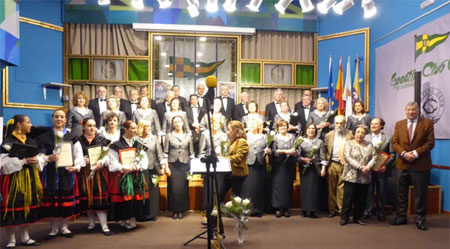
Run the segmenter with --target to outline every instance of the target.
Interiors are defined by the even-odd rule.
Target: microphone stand
[[[225,248],[223,244],[220,239],[220,235],[225,238],[221,211],[219,202],[218,197],[217,174],[216,170],[217,166],[218,158],[216,154],[213,142],[213,138],[211,122],[211,107],[210,103],[211,99],[209,97],[204,100],[204,105],[206,108],[207,117],[209,133],[210,150],[206,157],[200,160],[206,164],[206,174],[204,192],[206,187],[207,208],[206,206],[207,230],[197,235],[193,238],[185,243],[184,246],[186,246],[191,242],[198,238],[203,239],[207,239],[207,249],[211,249],[212,243],[213,238],[214,240],[214,232],[216,233],[216,237],[219,243],[214,245],[215,248]],[[211,214],[213,209],[213,199],[214,197],[217,209],[217,222],[214,227],[213,220],[214,220]],[[207,238],[201,236],[207,232]],[[211,172],[210,168],[212,165],[213,171]]]

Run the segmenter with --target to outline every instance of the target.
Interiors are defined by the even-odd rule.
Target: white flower
[[[212,216],[217,216],[217,211],[215,208],[211,213]]]
[[[298,116],[298,114],[299,113],[295,112],[291,115],[294,116]]]
[[[62,138],[64,135],[63,131],[55,131],[55,135],[60,138]]]
[[[3,147],[5,150],[9,152],[11,148],[11,144],[4,144]]]
[[[225,205],[226,208],[231,208],[232,206],[232,202],[230,201],[228,201]]]
[[[271,131],[270,134],[272,136],[274,136],[276,134],[275,131]]]
[[[237,203],[241,203],[242,201],[242,199],[238,196],[237,195],[234,199],[235,202]]]
[[[245,207],[246,206],[250,204],[250,200],[248,199],[244,199],[242,203]]]

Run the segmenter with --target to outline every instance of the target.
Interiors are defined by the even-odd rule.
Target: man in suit
[[[145,96],[149,98],[150,100],[151,98],[151,108],[155,110],[156,110],[156,101],[149,96],[148,91],[148,87],[146,86],[140,88],[140,96]]]
[[[294,109],[297,114],[296,118],[295,118],[300,124],[302,128],[303,131],[305,126],[306,127],[310,112],[314,111],[314,102],[312,99],[312,94],[311,90],[304,90],[302,96],[302,100],[295,104],[295,108]]]
[[[221,112],[225,117],[227,120],[227,122],[231,121],[234,116],[235,108],[235,100],[232,98],[228,97],[229,89],[229,87],[225,85],[221,85],[220,90],[221,95],[220,98],[222,102],[222,107]]]
[[[99,128],[100,127],[101,113],[107,110],[106,97],[107,99],[107,91],[105,87],[100,85],[97,89],[97,97],[89,101],[88,108],[92,110],[93,111],[94,119],[95,119],[97,128]]]
[[[198,156],[199,152],[199,142],[201,133],[200,131],[199,124],[202,118],[206,113],[206,112],[203,108],[199,106],[198,100],[198,96],[195,94],[191,94],[189,99],[189,103],[186,107],[186,111],[190,128],[191,130],[192,135],[192,139],[194,147],[195,155]]]
[[[131,106],[131,113],[133,114],[136,109],[137,109],[139,94],[137,90],[133,88],[129,91],[129,99]]]
[[[370,129],[371,133],[366,135],[365,140],[373,144],[377,151],[382,151],[390,155],[389,159],[385,163],[378,172],[371,172],[372,176],[372,181],[369,186],[368,193],[366,201],[366,206],[364,212],[364,219],[370,218],[371,214],[375,214],[380,222],[384,222],[386,219],[385,209],[387,196],[387,176],[391,169],[391,165],[395,158],[395,153],[392,147],[392,138],[382,132],[385,122],[382,118],[376,117],[371,120]],[[377,200],[376,204],[377,208],[373,211],[373,206],[374,194],[375,190],[377,194]]]
[[[400,225],[407,224],[407,215],[409,182],[414,186],[414,203],[416,215],[415,219],[418,230],[427,230],[426,220],[425,220],[427,205],[427,197],[430,174],[432,166],[431,156],[430,152],[433,148],[435,143],[434,132],[434,125],[432,120],[425,118],[419,116],[419,105],[415,102],[409,102],[406,106],[405,110],[407,119],[401,120],[396,123],[392,143],[393,148],[399,156],[397,163],[397,169],[399,170],[398,191],[398,208],[396,218],[393,220],[392,225]]]
[[[161,127],[163,126],[165,112],[170,111],[170,101],[174,98],[174,94],[173,91],[167,91],[166,96],[163,102],[161,102],[156,105],[156,109],[160,123]]]
[[[201,107],[203,107],[204,103],[203,103],[205,95],[206,94],[205,91],[206,88],[205,85],[201,84],[198,84],[196,90],[197,90],[197,94],[200,108]]]
[[[184,111],[186,111],[187,101],[184,97],[180,96],[180,87],[177,85],[173,85],[175,86],[172,86],[171,90],[172,90],[174,94],[174,98],[178,98],[180,100],[181,108]]]
[[[121,87],[117,86],[113,88],[113,94],[120,100],[119,109],[121,111],[125,113],[127,120],[132,120],[132,110],[131,103],[129,100],[125,99],[122,98],[123,93],[123,89]]]
[[[353,139],[353,133],[349,130],[345,129],[345,118],[342,114],[335,117],[334,121],[335,129],[325,135],[324,144],[324,149],[326,160],[325,164],[328,168],[328,190],[329,194],[328,199],[329,215],[328,217],[332,218],[339,214],[340,214],[342,208],[344,180],[343,179],[344,158],[343,154],[345,142]]]
[[[246,92],[242,92],[240,98],[241,96],[241,103],[237,105],[236,104],[234,119],[235,120],[241,121],[244,116],[248,114],[248,111],[246,106],[249,100],[249,94]]]
[[[276,89],[273,96],[274,101],[270,103],[267,104],[265,108],[265,116],[267,121],[271,121],[269,129],[270,128],[271,130],[273,126],[274,127],[273,121],[275,116],[277,113],[281,113],[280,104],[283,99],[283,93],[282,89]]]

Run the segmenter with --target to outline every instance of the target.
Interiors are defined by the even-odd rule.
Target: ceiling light
[[[313,5],[311,0],[299,0],[300,5],[303,13],[306,13],[313,10],[315,8],[314,5]]]
[[[254,12],[259,12],[259,8],[261,4],[264,1],[262,0],[251,0],[246,6],[248,9]]]
[[[377,10],[375,6],[375,4],[373,0],[362,0],[362,1],[361,5],[364,10],[364,18],[368,18],[372,17],[376,14]]]
[[[163,9],[166,8],[170,7],[172,3],[172,1],[170,0],[158,0],[159,6],[159,8]]]
[[[420,4],[420,8],[423,9],[424,9],[432,5],[433,3],[434,5],[435,0],[426,0]]]
[[[281,14],[285,14],[285,11],[288,6],[289,6],[292,1],[293,0],[279,0],[279,2],[274,5],[274,6],[279,13]]]
[[[335,4],[337,0],[323,0],[323,1],[317,4],[317,8],[319,12],[323,14],[327,14],[329,9]]]
[[[218,0],[207,0],[206,8],[205,6],[206,11],[211,12],[213,13],[218,11]]]
[[[198,1],[194,0],[186,0],[188,4],[188,6],[187,8],[190,16],[193,17],[197,17],[199,14],[198,5]]]
[[[344,11],[345,11],[353,6],[354,4],[353,0],[342,0],[342,1],[338,3],[333,6],[333,10],[339,15],[342,15]]]
[[[162,52],[161,55],[162,56],[164,57],[168,55],[167,54],[166,52]]]
[[[224,34],[247,35],[253,35],[257,32],[255,28],[234,27],[228,26],[223,26],[201,25],[191,25],[169,24],[145,23],[133,23],[132,28],[137,31],[158,32],[188,33],[203,34],[212,34],[210,33],[219,34]],[[154,36],[154,38],[156,41],[158,36]]]
[[[143,0],[131,0],[131,4],[133,8],[134,7],[136,9],[144,9],[144,5]]]
[[[110,0],[98,0],[98,5],[103,5],[101,6],[106,5],[110,5]]]
[[[200,39],[200,42],[204,42],[208,39],[205,37],[200,37],[199,41]]]
[[[228,12],[234,12],[236,9],[236,0],[225,0],[225,3],[223,5],[224,10]]]

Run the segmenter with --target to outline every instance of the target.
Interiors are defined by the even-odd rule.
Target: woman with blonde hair
[[[76,92],[73,97],[73,107],[68,110],[67,115],[66,128],[77,137],[82,135],[83,131],[82,122],[85,118],[94,118],[93,111],[88,108],[89,99],[84,92]]]
[[[310,112],[309,119],[308,117],[307,123],[314,123],[316,126],[318,131],[317,134],[319,138],[323,140],[325,136],[330,130],[332,126],[331,125],[333,122],[332,118],[334,118],[334,115],[330,112],[328,110],[328,103],[325,98],[321,97],[315,101],[314,107],[314,111]]]
[[[118,98],[113,95],[114,96],[109,96],[107,99],[107,110],[102,113],[101,116],[100,121],[100,125],[102,126],[106,125],[107,121],[106,116],[110,113],[116,113],[118,116],[118,127],[120,128],[127,119],[125,114],[124,112],[119,110],[120,103]]]
[[[157,114],[155,110],[151,108],[151,103],[150,99],[146,96],[140,96],[138,99],[137,103],[138,107],[133,113],[133,118],[134,122],[138,124],[139,127],[139,121],[142,119],[147,120],[151,126],[150,128],[153,134],[158,135],[162,135],[161,132],[160,122]]]
[[[228,157],[230,160],[232,172],[231,175],[230,180],[233,196],[242,196],[242,187],[243,183],[249,172],[247,163],[247,159],[249,151],[249,146],[246,139],[247,138],[243,124],[239,121],[233,120],[228,123],[228,127],[227,132],[229,138],[228,149]],[[228,191],[228,189],[225,190]]]

